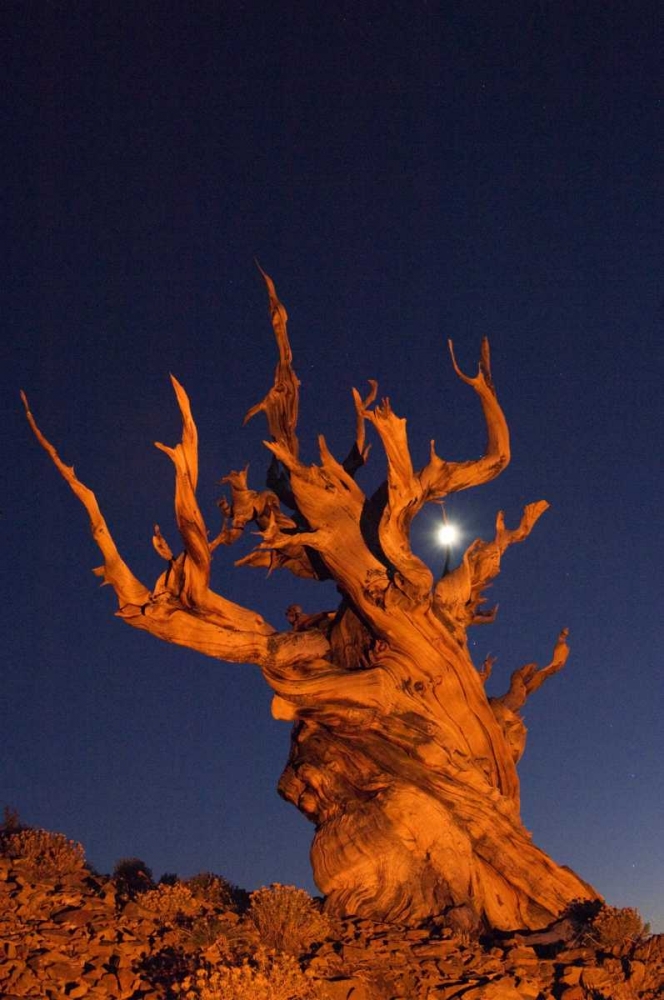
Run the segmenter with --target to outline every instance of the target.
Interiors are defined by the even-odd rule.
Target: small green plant
[[[305,953],[314,943],[321,941],[329,935],[331,928],[328,920],[311,897],[304,890],[275,883],[268,888],[263,888],[251,893],[248,916],[257,928],[262,943],[266,947],[298,957]]]
[[[14,832],[4,829],[2,839],[2,853],[13,860],[15,864],[23,869],[28,877],[36,881],[59,881],[68,877],[87,875],[84,850],[81,844],[69,839],[62,834],[39,829],[28,828],[20,826]]]

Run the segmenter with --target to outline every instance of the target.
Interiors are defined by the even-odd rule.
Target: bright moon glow
[[[451,547],[459,538],[459,532],[456,526],[447,523],[442,525],[438,531],[438,539],[441,545]]]

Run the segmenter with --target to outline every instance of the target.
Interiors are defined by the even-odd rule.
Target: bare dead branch
[[[184,583],[181,599],[192,606],[203,604],[208,590],[210,573],[210,552],[207,529],[196,499],[196,492],[198,476],[198,442],[197,429],[192,417],[189,399],[185,391],[175,377],[171,375],[171,379],[182,418],[182,440],[173,448],[155,441],[155,446],[171,458],[176,472],[175,497],[175,513],[178,526],[191,566]]]
[[[248,466],[241,470],[231,472],[220,481],[224,484],[229,484],[231,491],[231,504],[224,499],[218,502],[226,518],[226,522],[218,536],[209,544],[212,551],[220,544],[231,545],[241,537],[248,524],[256,524],[260,530],[265,528],[273,515],[281,529],[296,529],[296,521],[281,512],[278,498],[272,490],[255,491],[248,486]]]
[[[488,654],[485,658],[482,666],[478,672],[481,679],[485,684],[492,674],[493,667],[497,659],[495,655]]]
[[[352,448],[343,463],[344,468],[353,476],[366,462],[372,445],[365,445],[365,430],[366,410],[375,400],[378,389],[378,384],[374,379],[369,380],[370,390],[364,400],[356,389],[352,390],[353,397],[356,413],[356,437]]]
[[[244,419],[245,424],[260,411],[265,413],[270,433],[275,441],[287,449],[296,458],[300,450],[296,432],[298,416],[300,383],[292,367],[292,353],[287,331],[287,311],[278,298],[273,280],[258,266],[268,289],[271,320],[279,352],[279,360],[275,372],[273,385],[263,400],[248,411]]]
[[[409,449],[405,419],[396,417],[387,398],[372,410],[365,410],[365,416],[375,428],[381,440],[387,460],[387,501],[381,517],[378,531],[381,547],[390,564],[399,572],[402,581],[401,585],[415,603],[428,600],[433,582],[432,572],[412,551],[410,544],[410,524],[424,501],[420,482],[414,473]]]
[[[529,663],[519,668],[512,673],[508,691],[496,700],[513,712],[517,712],[525,703],[528,697],[536,691],[549,678],[560,671],[566,664],[569,654],[569,648],[567,641],[569,630],[565,627],[559,634],[550,663],[545,667],[538,669],[536,663]]]
[[[234,603],[208,589],[209,554],[204,523],[195,498],[197,473],[196,430],[186,395],[178,382],[173,381],[183,418],[182,441],[174,448],[159,446],[173,461],[176,471],[176,516],[186,550],[175,560],[157,525],[152,542],[160,556],[170,563],[151,591],[136,578],[119,554],[93,492],[78,479],[73,468],[62,462],[55,448],[42,433],[35,421],[24,392],[22,396],[28,421],[35,436],[88,513],[94,538],[104,557],[104,566],[94,571],[114,588],[120,607],[118,614],[125,622],[169,642],[197,650],[209,656],[233,662],[256,662],[262,669],[267,681],[277,690],[281,683],[296,687],[305,660],[324,655],[329,646],[323,633],[310,630],[305,633],[277,632],[257,613]]]
[[[149,599],[150,592],[133,574],[120,555],[96,500],[94,493],[77,479],[73,466],[67,466],[60,458],[56,449],[44,436],[35,421],[29,406],[26,394],[21,390],[21,396],[29,424],[38,442],[49,456],[67,484],[86,509],[89,518],[94,540],[100,549],[104,558],[104,565],[93,572],[102,577],[104,582],[112,586],[117,596],[121,608],[125,605],[141,605]]]
[[[436,455],[434,441],[431,442],[429,463],[419,473],[425,500],[442,497],[448,494],[482,484],[496,477],[508,465],[510,458],[509,431],[503,411],[498,402],[491,375],[489,345],[488,338],[483,338],[478,374],[474,377],[467,376],[460,370],[454,354],[452,340],[448,342],[455,373],[465,383],[471,386],[480,398],[487,429],[487,443],[484,455],[476,461],[446,462]]]
[[[172,551],[162,534],[159,525],[155,523],[154,530],[153,539],[152,539],[155,550],[163,559],[172,564],[174,557]]]
[[[505,527],[503,511],[498,512],[496,519],[496,531],[494,540],[487,542],[477,538],[465,552],[460,566],[439,580],[435,587],[434,602],[438,609],[449,615],[464,628],[471,624],[481,624],[494,622],[498,606],[489,611],[481,610],[480,605],[484,602],[483,591],[500,572],[501,556],[510,545],[523,541],[530,533],[538,519],[548,509],[549,504],[543,500],[526,505],[519,525],[511,531]]]

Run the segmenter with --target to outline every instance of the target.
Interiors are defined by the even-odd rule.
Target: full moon
[[[459,537],[459,532],[456,526],[445,523],[438,529],[438,540],[441,545],[448,547],[450,547],[458,541]]]

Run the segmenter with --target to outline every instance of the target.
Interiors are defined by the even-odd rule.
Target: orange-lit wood
[[[514,671],[508,692],[490,700],[484,688],[493,660],[474,666],[465,636],[469,625],[492,622],[496,612],[482,610],[483,589],[498,573],[506,547],[525,539],[548,506],[543,500],[526,506],[517,528],[507,529],[501,512],[492,541],[477,540],[468,547],[458,568],[438,580],[410,548],[410,524],[424,504],[495,478],[509,462],[509,433],[491,378],[488,342],[483,343],[478,375],[467,377],[452,358],[456,374],[477,393],[487,426],[486,454],[474,462],[446,462],[431,448],[428,463],[418,472],[411,461],[405,420],[396,416],[387,399],[375,405],[376,383],[365,398],[355,391],[355,440],[346,459],[338,461],[319,438],[320,463],[306,466],[300,459],[296,434],[299,382],[293,370],[286,312],[269,277],[265,276],[279,356],[273,387],[245,418],[265,413],[272,459],[266,490],[252,490],[245,470],[226,476],[231,496],[220,504],[225,524],[212,539],[197,503],[197,433],[186,392],[172,379],[183,422],[182,440],[172,448],[159,444],[175,467],[175,513],[184,551],[176,557],[157,526],[152,543],[167,565],[151,591],[135,578],[118,553],[93,492],[83,485],[40,431],[24,399],[33,432],[88,513],[105,564],[98,572],[116,590],[120,617],[134,627],[225,661],[257,663],[274,693],[273,715],[294,723],[290,755],[278,791],[316,824],[312,855],[315,878],[332,912],[407,922],[443,912],[466,928],[469,922],[501,929],[545,927],[575,899],[597,897],[593,889],[536,847],[521,822],[516,764],[524,750],[526,730],[519,713],[527,698],[567,660],[566,630],[561,633],[550,664],[541,670],[531,663]],[[212,591],[210,584],[211,551],[238,541],[247,527],[260,532],[260,542],[240,563],[285,570],[312,580],[334,579],[343,598],[337,610],[307,616],[294,606],[289,612],[290,630],[278,631],[256,613]],[[376,430],[388,464],[385,485],[367,497],[354,478],[367,457],[366,423]]]

